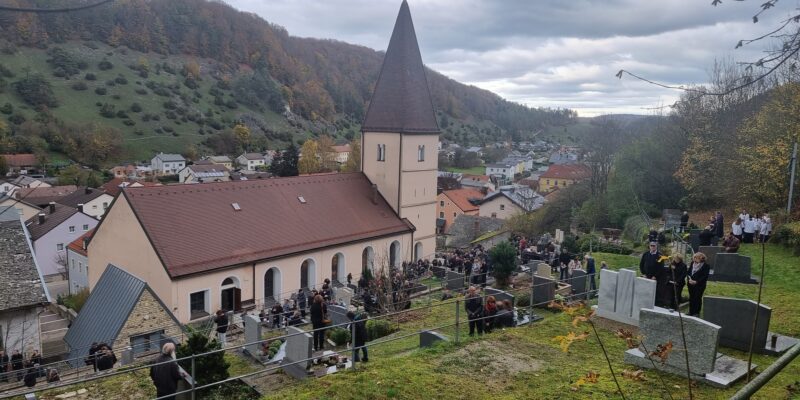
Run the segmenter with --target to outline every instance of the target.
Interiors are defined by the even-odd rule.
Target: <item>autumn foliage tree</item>
[[[319,173],[321,170],[321,164],[319,158],[318,159],[319,147],[318,142],[312,139],[308,139],[303,144],[300,151],[301,154],[298,163],[298,170],[300,174],[308,174]]]

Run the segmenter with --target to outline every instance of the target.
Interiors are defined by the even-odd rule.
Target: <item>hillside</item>
[[[116,158],[141,159],[149,157],[154,150],[184,152],[193,144],[200,151],[225,151],[226,133],[237,121],[245,123],[255,134],[250,148],[283,147],[289,142],[324,133],[346,140],[356,136],[384,56],[382,52],[333,40],[298,38],[253,14],[240,12],[226,5],[202,0],[120,0],[97,8],[66,14],[35,14],[0,12],[0,106],[13,134],[24,137],[39,136],[48,144],[54,144],[41,127],[24,126],[24,121],[100,126],[125,143]],[[570,125],[576,115],[570,110],[533,109],[507,101],[486,90],[461,84],[431,70],[428,74],[432,97],[443,128],[443,139],[468,144],[480,144],[506,138],[522,139],[546,127]],[[22,77],[36,77],[29,91],[38,94],[48,91],[38,84],[52,87],[52,101],[26,97],[19,89]],[[42,145],[17,138],[15,147],[4,151],[27,151]],[[16,0],[18,6],[33,5],[36,1]],[[223,132],[206,146],[199,145],[206,139]],[[64,1],[52,1],[47,6],[57,6]],[[54,151],[65,152],[56,145]]]

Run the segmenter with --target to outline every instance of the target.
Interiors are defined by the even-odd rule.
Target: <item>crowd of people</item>
[[[709,217],[708,223],[699,234],[699,244],[702,246],[708,246],[718,243],[718,240],[722,239],[727,252],[737,252],[739,248],[739,243],[766,243],[771,236],[773,228],[772,222],[768,213],[750,215],[746,209],[742,209],[732,224],[726,236],[724,217],[720,211],[716,211],[715,214]]]
[[[49,384],[60,380],[57,368],[50,368],[46,370],[42,367],[42,357],[38,350],[32,350],[27,358],[18,350],[14,350],[10,356],[0,349],[0,382],[21,381],[28,387],[32,387],[36,385],[38,378],[46,377]]]
[[[649,242],[649,251],[642,253],[639,266],[641,274],[645,277],[656,281],[656,292],[655,305],[677,310],[683,298],[683,287],[688,287],[690,305],[689,310],[689,316],[699,316],[702,305],[702,299],[710,273],[711,267],[706,261],[705,254],[698,252],[693,255],[691,265],[687,266],[684,262],[682,255],[676,254],[671,257],[666,257],[659,251],[657,242]],[[669,263],[665,264],[668,259]]]

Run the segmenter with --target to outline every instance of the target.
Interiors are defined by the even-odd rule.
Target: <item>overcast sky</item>
[[[737,61],[755,61],[762,53],[764,45],[733,49],[738,40],[758,36],[774,28],[777,20],[786,18],[797,5],[796,1],[779,2],[777,7],[764,14],[757,25],[750,19],[763,1],[744,1],[724,0],[721,6],[713,7],[710,0],[410,0],[410,6],[424,62],[430,67],[456,80],[490,90],[507,99],[533,106],[574,108],[583,116],[611,113],[652,114],[650,107],[672,104],[678,96],[678,91],[659,88],[627,77],[620,80],[615,77],[616,72],[623,68],[651,79],[670,84],[704,83],[715,58],[731,58]],[[294,36],[336,39],[380,50],[386,49],[400,4],[399,0],[226,0],[240,10],[254,12],[270,22],[283,26]]]

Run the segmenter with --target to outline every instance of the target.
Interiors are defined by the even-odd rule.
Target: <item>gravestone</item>
[[[718,246],[700,246],[698,251],[706,255],[706,261],[710,266],[715,267],[716,265],[716,256],[720,253],[724,253],[724,247]]]
[[[709,263],[713,269],[711,274],[709,280],[717,281],[743,283],[757,283],[758,281],[751,274],[751,261],[750,257],[741,255],[737,253],[719,253],[716,257],[716,264]]]
[[[665,225],[664,226],[665,229],[670,229],[674,227],[680,227],[680,221],[682,214],[681,210],[673,209],[664,209],[662,213]]]
[[[430,268],[434,276],[441,279],[445,278],[448,270],[446,267],[438,266],[439,265],[434,265],[430,267]]]
[[[449,290],[454,290],[459,291],[465,288],[465,279],[464,274],[459,273],[448,269],[446,279],[446,288]]]
[[[559,244],[563,243],[564,239],[564,231],[560,230],[561,229],[556,229],[555,232],[555,242]]]
[[[700,243],[699,235],[701,231],[700,229],[693,229],[688,231],[690,235],[688,241],[694,252],[698,252],[699,251]]]
[[[601,270],[599,297],[596,316],[631,325],[638,326],[640,309],[651,309],[655,308],[656,281],[636,276],[635,270],[621,269],[617,272],[608,270]]]
[[[338,287],[333,289],[334,295],[334,299],[337,303],[349,305],[351,301],[354,296],[354,291],[348,288],[344,287]]]
[[[533,296],[534,306],[541,307],[546,307],[548,303],[554,300],[556,288],[556,281],[551,278],[534,275],[533,278]]]
[[[287,374],[297,379],[303,379],[310,376],[309,368],[311,364],[312,348],[312,335],[296,327],[288,327],[288,336],[286,340],[286,354],[281,363],[282,367]]]
[[[505,300],[509,300],[512,306],[515,306],[515,296],[512,294],[495,288],[487,287],[485,289],[485,293],[488,297],[489,295],[494,296],[498,303]]]
[[[552,270],[549,264],[543,263],[542,264],[541,262],[537,264],[536,269],[536,273],[539,277],[543,277],[550,278],[552,275]]]
[[[420,340],[419,347],[422,348],[426,348],[431,347],[437,343],[442,342],[446,342],[450,340],[446,336],[436,331],[421,331],[419,336]]]
[[[134,355],[132,347],[129,346],[124,349],[123,349],[120,360],[120,365],[123,366],[127,365],[132,364],[134,359]]]
[[[588,283],[587,275],[585,271],[580,269],[575,269],[569,282],[572,286],[572,291],[575,296],[580,299],[588,299],[587,295]]]
[[[797,339],[769,332],[769,328],[771,316],[771,308],[763,304],[759,305],[754,301],[750,300],[711,296],[704,296],[703,301],[703,316],[705,320],[721,326],[720,335],[720,345],[748,352],[750,348],[750,342],[756,310],[758,306],[758,319],[754,338],[753,351],[757,353],[773,355],[779,355],[798,342]],[[772,346],[772,335],[777,335],[776,346]]]
[[[347,317],[348,308],[337,305],[327,305],[329,319],[332,321],[332,325],[348,324],[350,321]]]
[[[695,317],[680,316],[675,312],[662,309],[643,309],[640,316],[639,333],[643,338],[639,348],[630,349],[625,352],[624,362],[646,368],[654,368],[681,376],[687,376],[687,361],[693,379],[718,387],[727,387],[746,375],[747,363],[721,354],[717,353],[720,330],[719,326]],[[672,342],[672,349],[664,359],[648,355],[654,353],[659,345],[665,345]],[[682,326],[686,335],[682,335]]]
[[[257,342],[261,340],[262,326],[257,315],[248,315],[250,314],[244,316],[245,343],[253,343],[245,346],[245,350],[253,357],[257,357],[257,353],[261,344],[252,342]]]

